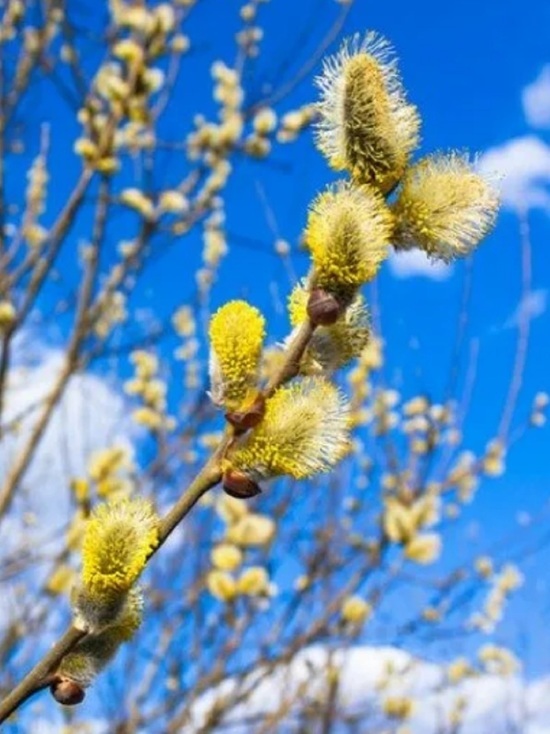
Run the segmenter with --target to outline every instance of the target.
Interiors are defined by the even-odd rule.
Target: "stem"
[[[0,723],[4,722],[18,707],[35,693],[49,686],[53,680],[52,673],[56,670],[64,656],[87,634],[71,626],[66,631],[50,650],[0,704]]]
[[[154,552],[163,545],[175,528],[207,491],[215,486],[220,482],[222,474],[220,467],[220,463],[229,442],[230,438],[226,436],[206,464],[169,512],[163,518],[159,532],[159,543]]]
[[[286,357],[283,364],[279,370],[274,376],[264,391],[265,397],[270,397],[277,388],[297,375],[299,371],[301,360],[315,330],[315,326],[308,320],[300,326],[287,350]]]

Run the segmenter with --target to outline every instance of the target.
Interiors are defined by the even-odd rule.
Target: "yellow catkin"
[[[241,547],[255,547],[265,545],[271,542],[275,536],[276,526],[274,521],[267,516],[254,513],[250,513],[243,516],[236,522],[230,525],[227,530],[227,540],[231,543]]]
[[[304,242],[310,251],[315,270],[313,284],[331,292],[352,291],[373,279],[383,261],[387,256],[393,225],[392,215],[383,198],[376,190],[369,186],[356,187],[346,182],[341,182],[316,197],[309,212]]]
[[[243,560],[243,555],[241,550],[235,545],[228,543],[222,543],[213,548],[211,552],[211,560],[214,567],[223,571],[234,571],[240,566]]]
[[[86,526],[82,549],[83,563],[82,579],[85,588],[98,597],[128,590],[138,578],[150,553],[157,546],[159,521],[149,501],[139,498],[102,504],[95,510]]]
[[[68,592],[71,588],[75,580],[76,574],[75,570],[66,564],[61,564],[51,574],[46,583],[46,587],[49,593],[56,595]]]
[[[216,569],[209,572],[206,579],[206,582],[208,589],[213,596],[221,601],[226,602],[233,600],[237,594],[237,587],[236,582],[232,576],[225,571]]]
[[[265,332],[265,320],[259,311],[244,301],[235,300],[229,302],[220,308],[211,319],[209,333],[211,348],[210,368],[211,388],[211,395],[214,402],[230,409],[237,408],[250,397],[255,388]]]
[[[387,698],[383,701],[382,708],[386,715],[392,718],[403,720],[410,718],[414,710],[414,701],[410,698],[398,696],[392,696]]]
[[[273,396],[267,400],[265,416],[259,426],[238,443],[228,457],[234,466],[259,478],[265,478],[280,475],[288,475],[298,479],[309,477],[328,470],[341,460],[348,450],[348,434],[349,420],[347,404],[339,390],[325,379],[318,377],[307,377],[295,381],[277,390]]]
[[[430,564],[437,560],[441,552],[441,537],[436,533],[422,533],[417,535],[405,545],[405,555],[408,559],[421,564]]]
[[[365,623],[372,614],[372,607],[367,601],[358,596],[354,595],[348,597],[343,601],[341,609],[341,616],[344,621],[354,625],[361,625]]]
[[[322,74],[315,81],[322,95],[318,106],[320,117],[317,127],[317,146],[335,170],[348,170],[356,182],[373,184],[384,193],[390,191],[402,177],[411,153],[418,146],[420,121],[416,108],[407,101],[390,44],[377,34],[370,32],[362,39],[358,35],[346,41],[338,53],[325,61]]]
[[[4,300],[0,302],[0,332],[3,332],[7,330],[15,323],[16,317],[16,311],[14,305],[9,301]]]
[[[498,196],[489,183],[476,172],[467,155],[453,153],[449,154],[436,154],[423,159],[408,170],[403,180],[402,188],[394,208],[396,225],[395,242],[396,249],[420,248],[430,256],[448,262],[471,252],[493,227],[498,209]]]
[[[243,571],[237,581],[237,593],[247,596],[254,596],[265,595],[269,589],[269,577],[265,568],[258,566],[253,566]]]
[[[243,500],[235,498],[224,493],[217,499],[215,507],[217,513],[223,521],[227,523],[228,525],[236,523],[248,514],[248,508],[246,502]]]

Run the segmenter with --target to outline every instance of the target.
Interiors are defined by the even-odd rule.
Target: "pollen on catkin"
[[[305,243],[310,252],[314,267],[312,287],[319,287],[337,295],[346,294],[349,301],[359,286],[373,279],[387,254],[393,227],[393,218],[381,194],[370,186],[357,187],[345,182],[340,182],[319,195],[312,203],[305,232]]]
[[[335,386],[322,377],[304,377],[280,388],[266,402],[266,412],[261,423],[241,440],[228,455],[228,459],[233,466],[257,479],[286,475],[299,479],[330,470],[346,453],[349,447],[348,439],[349,419],[347,402]]]
[[[129,592],[144,568],[148,557],[158,542],[159,520],[150,502],[144,499],[136,498],[101,504],[95,510],[86,524],[82,548],[83,565],[81,583],[73,592],[72,602],[75,626],[95,633],[117,620],[124,606]]]
[[[363,350],[367,345],[370,336],[368,311],[361,296],[355,298],[335,324],[328,326],[319,326],[314,332],[302,361],[301,372],[314,371],[319,368],[324,371],[331,372],[344,366],[360,355]],[[309,292],[306,284],[298,284],[293,290],[289,298],[289,313],[291,324],[294,328],[299,327],[307,318],[307,307]]]
[[[449,262],[456,258],[470,253],[488,233],[494,224],[499,204],[497,195],[488,181],[476,172],[467,155],[457,153],[439,154],[426,157],[410,168],[403,179],[400,193],[394,206],[395,226],[394,244],[397,249],[420,248],[433,258]]]
[[[335,170],[347,170],[356,182],[373,184],[386,194],[399,182],[405,170],[411,153],[418,145],[420,120],[416,107],[408,102],[401,82],[393,50],[390,44],[376,33],[370,32],[362,39],[359,35],[347,40],[337,54],[325,60],[322,74],[315,80],[321,94],[318,106],[319,118],[317,125],[317,146]]]
[[[159,520],[150,502],[140,498],[99,505],[92,515],[87,525],[83,542],[83,571],[82,576],[84,585],[99,595],[103,592],[116,591],[127,591],[137,579],[144,568],[147,558],[158,543]]]
[[[242,406],[254,397],[265,331],[265,319],[258,310],[244,301],[234,299],[220,308],[211,319],[209,333],[211,347],[210,364],[211,398],[215,404],[234,410]]]
[[[139,627],[142,619],[143,599],[139,589],[133,588],[127,596],[120,612],[115,621],[96,634],[90,634],[76,646],[74,650],[64,657],[58,672],[60,676],[68,678],[84,688],[88,687],[94,680],[98,674],[114,656],[122,643],[131,639]]]

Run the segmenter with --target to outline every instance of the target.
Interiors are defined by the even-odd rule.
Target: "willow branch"
[[[233,429],[228,426],[218,446],[197,476],[185,490],[172,508],[161,521],[159,533],[159,543],[152,552],[148,560],[159,550],[182,520],[187,516],[202,496],[220,482],[222,477],[221,462],[229,445],[233,438]],[[0,705],[0,724],[15,710],[36,693],[47,687],[51,681],[51,675],[59,666],[66,655],[73,650],[76,645],[85,638],[87,633],[71,627],[64,634],[45,657],[33,668]],[[283,364],[264,391],[265,395],[269,396],[280,386],[298,373],[301,360],[315,328],[307,321],[298,330],[288,346]],[[11,488],[17,477],[21,476],[26,466],[22,466],[22,460],[29,461],[23,456],[7,481],[7,487]],[[55,402],[51,395],[40,423],[47,420]],[[54,391],[56,395],[64,381],[64,370]],[[6,497],[0,496],[0,512]]]

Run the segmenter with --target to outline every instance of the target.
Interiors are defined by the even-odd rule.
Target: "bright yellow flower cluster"
[[[245,149],[248,154],[256,158],[262,158],[268,155],[271,149],[270,135],[273,133],[277,125],[277,116],[274,110],[269,107],[264,107],[257,112],[252,121],[253,131],[245,140]]]
[[[365,185],[386,197],[399,186],[396,203],[390,207],[396,219],[392,239],[397,250],[420,247],[431,257],[449,261],[472,251],[493,226],[498,206],[498,199],[489,183],[477,172],[467,156],[455,153],[430,156],[411,166],[410,159],[419,142],[420,119],[416,108],[407,101],[392,48],[387,41],[374,33],[368,33],[362,41],[358,36],[345,43],[339,53],[325,61],[322,75],[316,80],[321,92],[321,98],[318,106],[317,145],[334,169],[348,171],[355,186]]]
[[[174,425],[174,419],[167,414],[167,384],[157,376],[159,364],[156,356],[144,350],[137,350],[131,353],[131,359],[135,369],[135,375],[133,379],[126,382],[124,386],[126,393],[140,397],[142,404],[133,411],[132,418],[136,423],[153,431],[168,430],[172,429]]]
[[[500,476],[504,473],[505,467],[506,448],[500,440],[493,440],[488,443],[485,454],[482,460],[481,467],[485,476],[496,477]]]
[[[307,104],[300,108],[286,113],[281,119],[280,126],[276,136],[279,143],[288,143],[294,141],[302,131],[310,125],[317,115],[315,105]]]
[[[253,513],[248,513],[233,524],[231,524],[227,531],[227,539],[231,542],[244,548],[262,546],[270,543],[274,536],[275,532],[275,524],[272,519],[264,515]]]
[[[104,503],[95,509],[85,526],[82,548],[82,574],[80,586],[75,589],[73,599],[74,625],[94,635],[100,633],[105,627],[118,623],[120,617],[136,599],[130,595],[137,593],[133,587],[144,568],[148,558],[158,543],[159,519],[148,500],[137,498]]]
[[[120,203],[136,211],[144,218],[151,221],[155,215],[155,208],[152,200],[139,189],[135,188],[129,188],[122,191],[119,196]]]
[[[313,285],[321,287],[330,292],[353,291],[373,279],[387,254],[393,227],[392,217],[380,193],[369,187],[355,187],[347,183],[340,183],[317,197],[311,207],[305,233],[305,242],[311,254],[314,267]]]
[[[323,378],[307,377],[297,380],[277,390],[273,396],[267,400],[264,418],[255,430],[241,440],[230,452],[228,458],[233,466],[260,478],[287,475],[300,479],[330,470],[348,452],[348,414],[345,400],[337,388]]]
[[[98,496],[102,498],[115,499],[120,499],[129,495],[133,488],[133,483],[128,475],[134,468],[132,463],[129,449],[125,446],[113,446],[96,451],[89,460],[88,469],[89,478],[95,485]],[[73,490],[78,498],[86,498],[89,491],[86,480],[78,479],[73,482]]]
[[[82,576],[84,585],[94,596],[108,595],[112,592],[127,592],[140,575],[151,552],[156,547],[158,540],[158,518],[151,505],[147,500],[138,498],[99,505],[92,515],[87,525],[83,543],[83,571]]]
[[[478,573],[490,583],[490,587],[480,611],[471,616],[469,622],[471,626],[486,633],[492,632],[503,617],[505,604],[509,596],[523,584],[523,577],[515,565],[509,563],[503,567],[498,574],[494,572],[490,559],[483,559],[485,563],[481,564],[479,558],[476,564]]]
[[[126,307],[126,295],[120,291],[109,291],[99,298],[97,319],[93,327],[94,334],[102,338],[107,337],[117,325],[124,323],[128,317],[128,313]]]
[[[274,521],[266,515],[249,512],[246,502],[224,494],[220,496],[216,504],[217,513],[227,526],[225,542],[214,549],[212,558],[213,562],[218,568],[223,568],[217,562],[219,551],[227,562],[228,552],[234,562],[235,550],[263,546],[268,544],[274,539],[276,528]],[[222,570],[233,570],[226,567]]]
[[[108,57],[98,70],[85,105],[79,111],[78,118],[84,128],[82,137],[75,142],[75,152],[83,157],[85,165],[108,175],[116,173],[120,169],[119,151],[124,149],[133,151],[154,146],[154,136],[150,125],[152,96],[161,89],[164,83],[164,71],[158,66],[153,66],[153,61],[170,52],[182,52],[186,49],[185,37],[175,33],[177,24],[173,7],[168,3],[161,3],[151,9],[123,2],[112,2],[112,18],[114,27],[113,42],[111,47],[112,57]],[[126,191],[123,201],[146,219],[153,219],[156,215],[153,202],[138,190],[133,188]],[[128,31],[136,35],[125,36]]]
[[[75,570],[67,564],[60,564],[53,570],[46,583],[46,589],[50,594],[57,595],[69,592],[73,586],[75,580],[76,574]]]
[[[455,684],[463,680],[468,677],[472,676],[475,672],[469,662],[464,657],[460,657],[448,664],[446,672],[449,683]]]
[[[11,301],[3,300],[0,303],[0,333],[4,332],[10,328],[14,323],[17,315],[15,307]]]
[[[349,170],[358,183],[371,183],[385,193],[393,188],[404,172],[410,154],[418,144],[420,120],[415,107],[407,102],[397,69],[392,48],[385,39],[371,32],[362,40],[357,36],[345,43],[339,53],[325,61],[322,74],[316,81],[321,91],[320,112],[317,141],[319,148],[327,157],[331,166],[337,170]]]
[[[407,171],[403,179],[401,191],[394,208],[396,219],[395,245],[402,249],[418,246],[429,255],[449,262],[457,257],[467,255],[491,229],[494,223],[498,207],[498,198],[488,183],[474,169],[467,156],[454,153],[449,155],[436,154],[423,159]]]
[[[207,586],[211,594],[221,601],[228,602],[239,596],[247,596],[252,597],[259,596],[263,596],[269,593],[269,577],[265,568],[260,566],[252,566],[243,571],[236,579],[229,573],[225,571],[215,569],[210,571],[207,576]]]
[[[387,536],[394,543],[403,544],[406,558],[418,563],[427,564],[434,562],[439,556],[441,549],[441,539],[437,533],[426,533],[421,531],[439,520],[440,504],[438,497],[426,495],[407,505],[395,497],[388,497],[385,502],[385,510],[383,518],[384,529]]]
[[[353,595],[345,598],[342,604],[341,611],[341,616],[344,621],[354,626],[359,626],[364,624],[369,619],[372,614],[372,606],[365,600],[357,595]]]
[[[520,662],[514,654],[506,648],[491,644],[486,644],[479,649],[478,657],[487,672],[493,675],[509,676],[517,673],[521,666]]]
[[[411,698],[398,696],[392,696],[385,699],[383,702],[382,708],[385,714],[390,717],[395,719],[404,720],[410,718],[415,710],[414,702]]]
[[[189,306],[181,306],[175,313],[172,319],[172,323],[175,331],[182,340],[182,344],[175,350],[175,357],[183,362],[184,376],[184,386],[189,390],[194,390],[200,387],[202,383],[201,375],[202,371],[202,362],[197,358],[199,351],[200,343],[197,337],[197,325],[193,309]]]
[[[211,348],[210,366],[211,396],[215,403],[229,409],[237,409],[255,396],[258,372],[265,332],[265,320],[259,311],[244,301],[237,300],[229,302],[220,308],[211,319],[209,333]]]
[[[222,571],[234,571],[241,565],[243,558],[242,552],[237,546],[230,543],[223,543],[214,547],[211,553],[211,560],[214,567]]]

